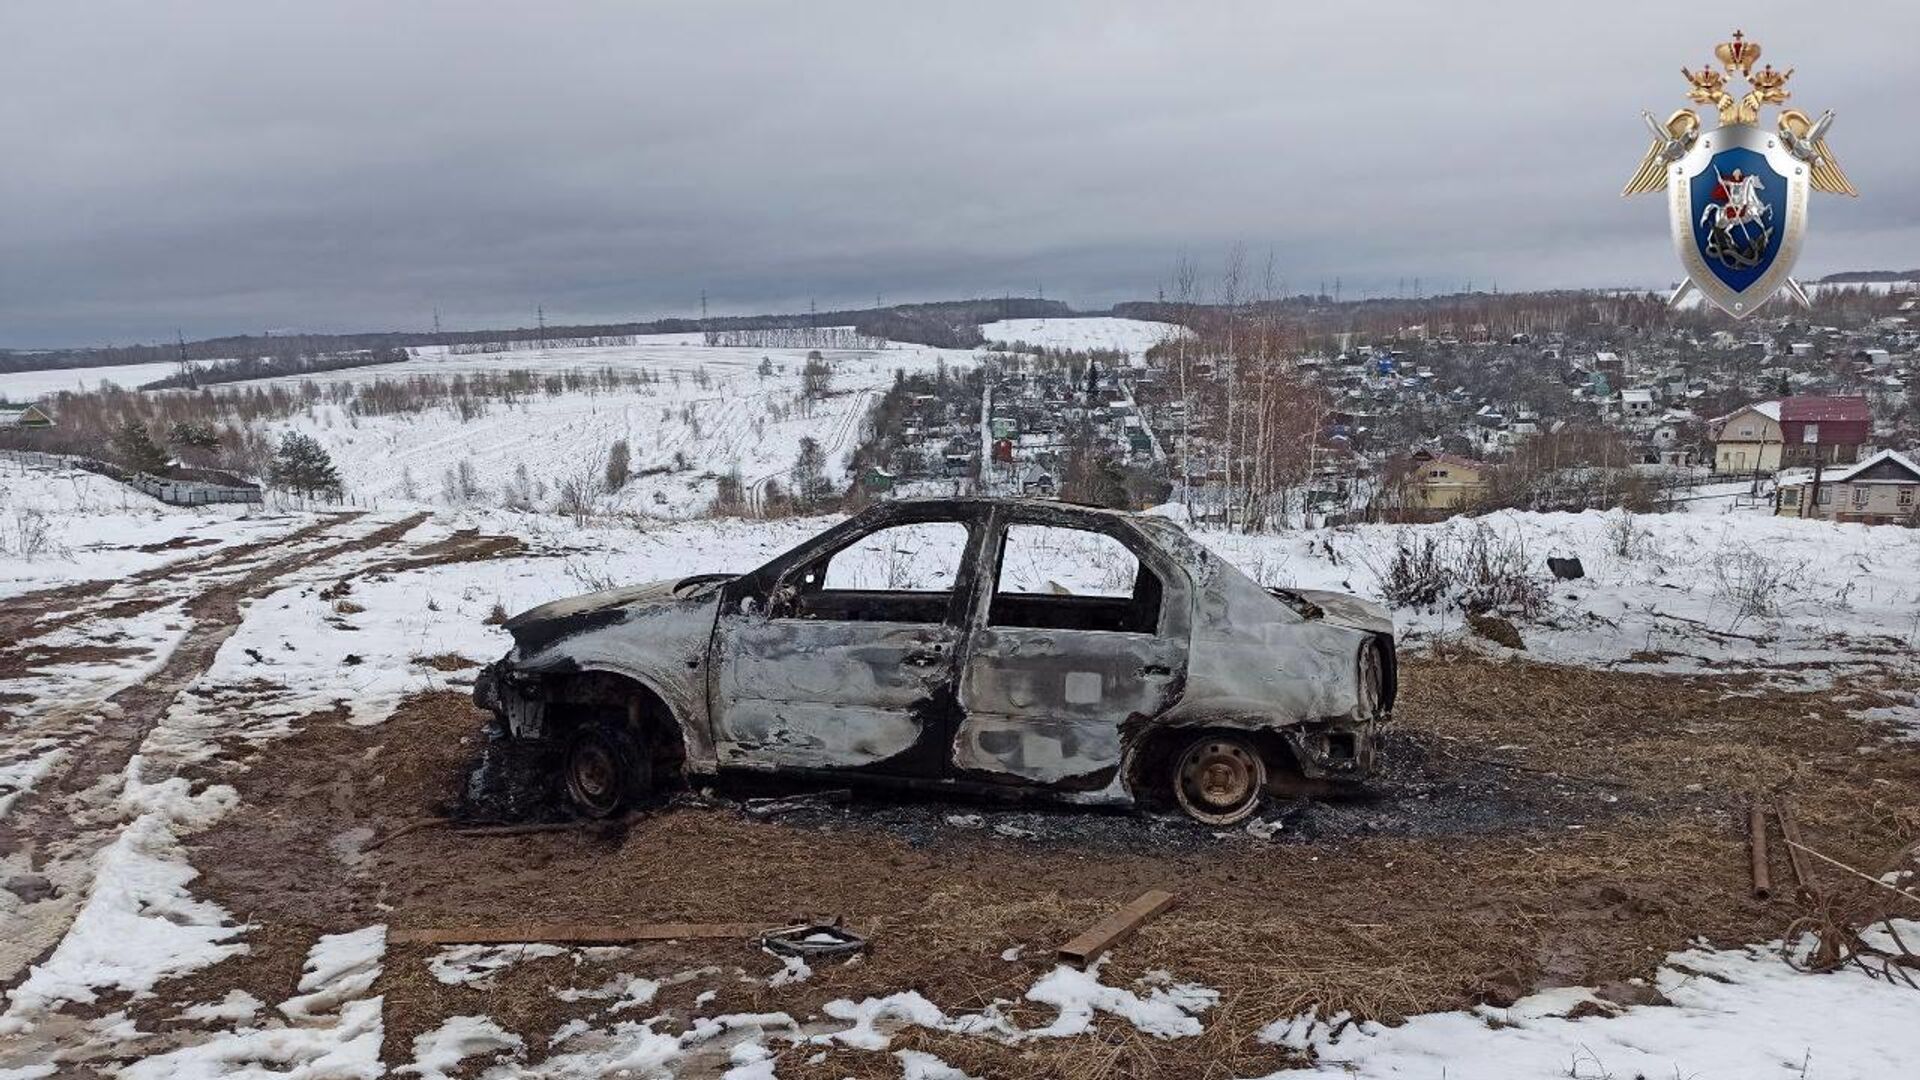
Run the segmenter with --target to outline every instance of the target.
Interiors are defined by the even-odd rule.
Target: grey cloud
[[[1421,276],[1429,289],[1498,280],[1503,288],[1664,283],[1676,277],[1658,199],[1615,196],[1645,146],[1637,112],[1681,105],[1679,65],[1698,65],[1731,28],[1724,13],[1668,5],[1205,3],[912,4],[315,2],[15,3],[0,16],[0,344],[75,343],[256,330],[422,327],[435,307],[460,325],[521,323],[542,303],[552,318],[590,320],[691,312],[703,289],[726,311],[1033,290],[1088,306],[1151,294],[1182,250],[1208,265],[1236,241],[1299,289],[1339,276],[1351,296]],[[1806,270],[1918,265],[1920,155],[1906,110],[1920,86],[1907,53],[1920,21],[1911,3],[1812,6],[1802,2],[1748,4],[1743,27],[1795,75],[1796,104],[1839,113],[1832,141],[1864,198],[1818,198]]]

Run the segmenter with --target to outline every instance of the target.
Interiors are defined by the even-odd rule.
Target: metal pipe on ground
[[[1756,899],[1769,900],[1773,894],[1770,874],[1766,833],[1766,811],[1762,803],[1756,802],[1750,806],[1749,831],[1752,876],[1752,894]]]

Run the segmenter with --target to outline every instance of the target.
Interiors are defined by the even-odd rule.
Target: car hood
[[[515,615],[503,624],[523,653],[531,653],[561,638],[618,622],[630,614],[645,609],[706,601],[719,585],[731,579],[731,575],[699,575],[620,587],[552,601]]]
[[[1331,590],[1271,588],[1267,590],[1311,618],[1354,629],[1391,635],[1396,631],[1390,612],[1382,605],[1347,593]]]

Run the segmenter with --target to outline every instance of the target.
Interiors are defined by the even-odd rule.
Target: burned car
[[[958,498],[880,502],[748,574],[695,576],[554,601],[508,620],[515,647],[480,675],[474,699],[497,716],[504,736],[554,748],[564,794],[583,815],[608,816],[677,778],[756,774],[1000,793],[1043,792],[1080,802],[1173,805],[1206,824],[1231,824],[1255,812],[1266,790],[1365,779],[1396,694],[1393,624],[1383,609],[1345,594],[1264,588],[1161,518],[1025,499]]]

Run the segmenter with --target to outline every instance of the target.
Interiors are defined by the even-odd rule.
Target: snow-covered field
[[[1131,357],[1140,357],[1151,347],[1187,331],[1175,324],[1103,316],[1092,317],[1003,320],[982,325],[981,329],[988,342],[1021,343],[1038,347],[1077,350],[1108,350],[1124,352]]]
[[[241,622],[171,704],[125,768],[83,792],[86,827],[46,868],[64,893],[30,906],[0,890],[10,976],[51,945],[9,995],[0,1028],[0,1077],[61,1076],[67,1053],[126,1058],[120,1077],[442,1075],[464,1061],[470,1076],[666,1076],[716,1046],[727,1077],[774,1077],[773,1051],[814,1044],[891,1051],[906,1027],[1016,1043],[1079,1037],[1103,1014],[1152,1039],[1184,1039],[1202,1032],[1218,1001],[1199,971],[1139,982],[1059,968],[1012,989],[1013,998],[1049,1009],[1039,1021],[1015,1024],[1001,1007],[952,1013],[912,991],[828,1003],[819,1018],[715,1010],[678,1035],[648,1020],[657,974],[635,971],[609,997],[604,1017],[537,1048],[484,1015],[485,1000],[413,1042],[413,1060],[382,1060],[383,1007],[374,985],[389,960],[383,924],[320,937],[293,998],[267,1003],[237,990],[193,1005],[195,1026],[158,1041],[120,1013],[81,1027],[63,1020],[59,1009],[118,990],[139,997],[247,947],[247,916],[199,897],[182,840],[235,810],[235,790],[181,774],[237,746],[271,746],[305,716],[336,709],[349,725],[380,725],[407,694],[468,682],[416,662],[448,652],[486,662],[508,646],[487,615],[615,584],[753,567],[830,524],[831,519],[624,524],[610,516],[588,523],[479,505],[442,509],[418,524],[391,509],[333,527],[337,540],[406,528],[391,544],[295,567],[243,607]],[[1904,669],[1920,687],[1920,533],[1741,514],[1593,514],[1506,514],[1437,525],[1356,527],[1257,537],[1204,532],[1200,539],[1263,583],[1384,595],[1399,548],[1508,553],[1547,589],[1542,615],[1519,626],[1536,660],[1660,671],[1751,669],[1783,682],[1839,683],[1854,668]],[[1321,1069],[1277,1074],[1382,1077],[1894,1077],[1920,1059],[1920,995],[1848,972],[1817,977],[1792,972],[1766,942],[1749,949],[1694,949],[1669,956],[1654,981],[1671,1003],[1568,1018],[1593,992],[1565,987],[1500,1008],[1420,1016],[1394,1029],[1311,1016],[1274,1016],[1261,1039],[1316,1052]],[[27,471],[0,475],[0,519],[29,509],[45,517],[59,542],[32,555],[0,548],[0,586],[13,596],[28,588],[123,580],[143,569],[316,523],[314,515],[165,509],[93,476]],[[34,706],[0,733],[0,820],[114,718],[104,698],[146,678],[193,629],[182,596],[320,542],[308,540],[193,572],[146,611],[116,611],[62,631],[53,644],[112,643],[144,652],[128,662],[52,661],[0,689],[58,698],[58,710]],[[660,452],[643,434],[663,403],[564,397],[489,413],[497,448],[434,428],[313,421],[351,477],[372,487],[410,460],[423,486],[442,463],[470,454],[497,484],[518,459],[552,466],[623,432],[641,460]],[[521,537],[526,552],[367,576],[356,571],[469,530]],[[756,401],[758,350],[711,391],[676,398],[725,418],[730,403]],[[1456,607],[1396,610],[1401,635],[1411,643],[1464,634]],[[1092,553],[1061,549],[1030,575],[1081,589],[1109,571]],[[842,379],[881,386],[909,351],[841,361]],[[936,1058],[898,1049],[904,1076],[952,1077]],[[1578,555],[1587,576],[1555,583],[1542,570],[1547,555]],[[1920,693],[1903,705],[1874,701],[1875,716],[1920,727]],[[216,545],[142,553],[140,543],[182,537]],[[688,455],[753,453],[716,435]],[[349,608],[315,587],[349,575]],[[476,958],[441,954],[450,972]],[[0,873],[30,866],[16,853]]]
[[[0,372],[0,399],[18,403],[36,400],[62,391],[83,392],[97,389],[106,382],[127,390],[175,373],[179,365],[169,362],[17,372]]]
[[[364,383],[413,375],[449,375],[525,370],[544,375],[563,370],[645,372],[659,381],[598,393],[531,394],[512,403],[490,401],[482,415],[464,418],[445,407],[404,415],[353,417],[340,407],[323,404],[267,430],[299,429],[318,438],[336,461],[348,490],[361,505],[465,504],[554,506],[569,481],[587,481],[601,510],[669,518],[697,512],[714,498],[718,475],[737,469],[752,493],[771,480],[785,487],[803,438],[814,438],[825,451],[829,478],[839,481],[876,395],[892,383],[896,370],[919,373],[974,363],[972,353],[903,344],[874,351],[825,351],[833,371],[831,395],[810,401],[801,392],[801,372],[809,350],[706,347],[694,334],[629,346],[519,351],[499,354],[453,355],[426,349],[408,362],[325,374],[319,380]],[[630,445],[632,481],[618,493],[597,492],[611,445],[622,438]],[[473,484],[466,492],[448,479],[465,462]]]

